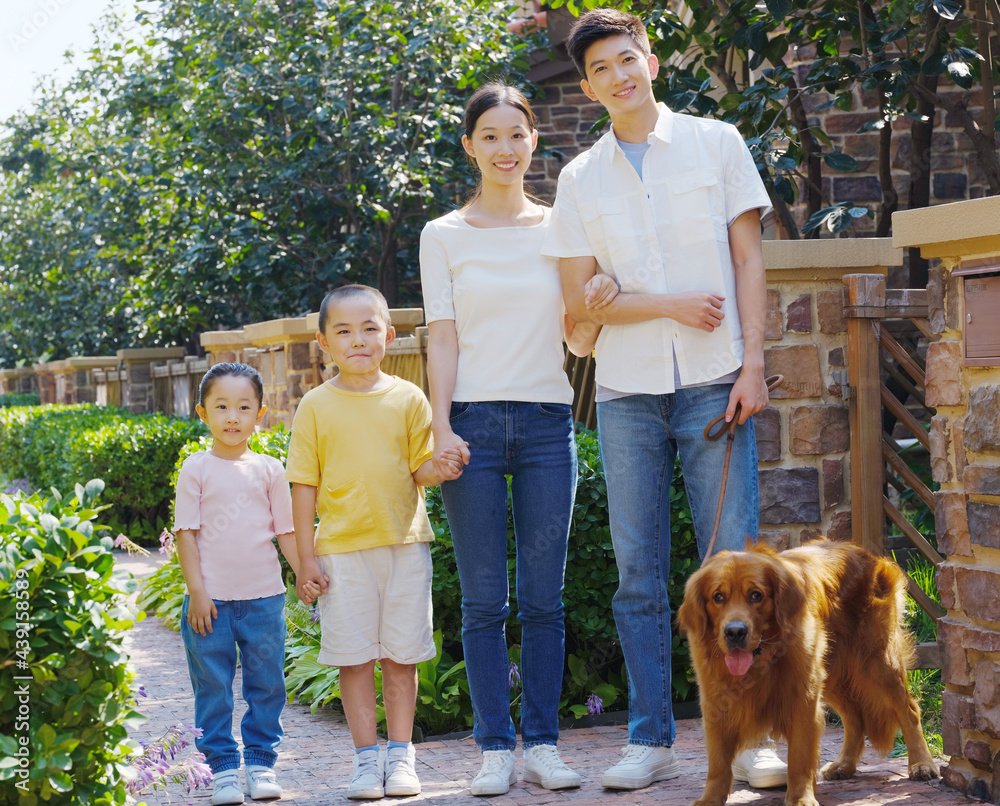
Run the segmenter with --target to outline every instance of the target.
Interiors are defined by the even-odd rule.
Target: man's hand
[[[187,620],[192,629],[203,637],[213,632],[212,621],[218,617],[217,609],[211,597],[205,592],[190,594]]]
[[[741,426],[748,418],[757,413],[767,406],[769,402],[769,395],[762,367],[760,370],[749,368],[745,365],[733,387],[730,396],[725,418],[727,423],[732,421],[736,411],[737,405],[741,405],[738,422]]]
[[[669,317],[682,324],[712,333],[720,325],[724,317],[722,309],[722,304],[725,298],[715,293],[698,291],[675,294],[670,295],[670,308]]]

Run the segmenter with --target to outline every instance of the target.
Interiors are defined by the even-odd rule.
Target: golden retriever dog
[[[732,762],[739,751],[769,734],[786,738],[788,746],[788,781],[785,803],[789,806],[817,806],[815,790],[821,738],[825,727],[824,704],[834,708],[844,723],[844,745],[837,759],[821,770],[827,780],[850,778],[855,772],[867,738],[881,754],[889,752],[899,727],[909,752],[909,777],[926,781],[939,775],[922,732],[919,707],[907,690],[906,670],[914,658],[914,638],[900,626],[904,610],[905,573],[890,559],[877,557],[857,546],[820,540],[779,554],[760,543],[744,552],[719,552],[688,580],[677,620],[688,637],[699,688],[709,766],[704,793],[695,806],[723,806],[732,788]]]

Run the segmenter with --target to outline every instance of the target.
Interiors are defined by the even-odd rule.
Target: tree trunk
[[[886,237],[890,234],[892,214],[898,209],[898,196],[892,177],[891,160],[892,125],[883,104],[882,113],[884,125],[879,133],[878,169],[882,195],[882,201],[879,211],[875,233],[876,237]]]
[[[908,198],[908,208],[913,210],[930,206],[932,139],[936,107],[921,94],[918,98],[916,113],[925,119],[912,121],[911,130],[910,180]],[[926,286],[928,278],[928,261],[920,255],[920,248],[912,248],[908,250],[909,256],[909,287],[914,288],[921,288]],[[939,76],[922,76],[916,79],[930,94],[936,92]]]
[[[394,233],[386,234],[377,270],[377,287],[386,299],[390,307],[397,307],[399,303],[399,295],[397,261]]]

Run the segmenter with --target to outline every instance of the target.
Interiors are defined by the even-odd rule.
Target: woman
[[[516,779],[514,756],[517,735],[511,718],[505,621],[509,615],[507,563],[507,476],[512,476],[511,489],[517,551],[517,598],[521,625],[522,735],[525,780],[553,790],[579,786],[581,777],[562,762],[556,749],[564,644],[562,589],[577,472],[571,404],[574,395],[563,368],[563,336],[578,356],[591,352],[600,327],[574,323],[564,313],[557,261],[539,254],[551,212],[526,195],[523,182],[537,141],[536,120],[524,95],[515,88],[492,82],[478,89],[466,106],[462,144],[481,172],[481,184],[471,203],[426,225],[421,237],[420,264],[429,332],[428,363],[436,463],[446,451],[458,449],[466,466],[461,478],[441,485],[463,592],[463,646],[474,711],[474,737],[484,754],[483,767],[472,783],[472,795],[503,795]],[[602,307],[618,293],[614,280],[599,274],[588,291],[594,307]]]

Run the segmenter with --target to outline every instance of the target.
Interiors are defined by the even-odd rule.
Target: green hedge
[[[40,397],[37,392],[25,393],[15,393],[17,392],[0,395],[0,408],[20,406],[38,406],[40,403]]]
[[[69,489],[80,479],[101,478],[106,482],[105,502],[110,508],[110,520],[115,527],[129,530],[134,538],[149,538],[159,533],[168,517],[174,490],[169,482],[178,454],[183,446],[207,431],[202,423],[154,414],[137,414],[124,409],[89,405],[20,407],[0,409],[0,467],[9,478],[26,478],[35,489]]]
[[[122,637],[134,622],[111,578],[114,563],[111,539],[95,537],[96,498],[104,484],[96,479],[83,487],[77,484],[75,497],[67,500],[54,491],[47,497],[13,498],[0,494],[0,666],[6,667],[7,682],[0,693],[0,781],[11,802],[31,806],[45,802],[60,804],[123,804],[126,798],[121,773],[134,746],[127,742],[125,720],[136,716]]]
[[[610,604],[619,580],[611,543],[606,490],[595,432],[583,429],[578,434],[579,476],[567,562],[564,598],[567,653],[561,714],[586,714],[586,700],[596,692],[606,709],[625,710],[627,702],[624,665]],[[431,545],[434,569],[433,592],[434,622],[439,648],[438,658],[420,668],[417,723],[425,733],[439,733],[471,725],[471,709],[462,665],[461,624],[461,593],[451,536],[439,488],[427,488],[427,508],[436,539]],[[319,628],[296,601],[288,610],[289,634],[285,669],[289,693],[317,706],[340,696],[337,670],[320,666],[316,661],[319,648]],[[693,526],[678,464],[675,471],[671,506],[672,558],[669,586],[671,606],[676,611],[682,597],[685,580],[699,564]],[[139,604],[161,615],[170,626],[177,629],[183,590],[183,578],[175,558],[146,582]],[[686,643],[675,634],[673,645],[673,699],[693,699],[693,676]],[[250,447],[285,461],[290,432],[283,428],[253,436]],[[519,662],[520,625],[512,618],[508,628],[511,662]],[[191,453],[207,448],[211,441],[207,437],[183,447],[177,466]],[[512,523],[508,521],[509,565],[512,580],[516,558]],[[512,584],[512,612],[516,612],[516,592]]]

